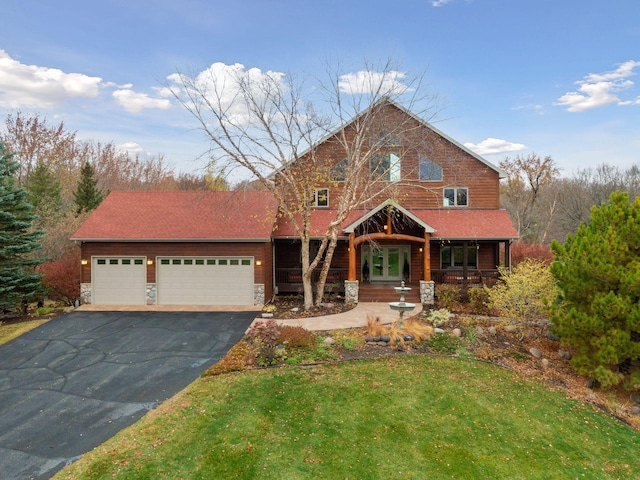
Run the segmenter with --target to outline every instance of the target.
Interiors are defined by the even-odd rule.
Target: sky
[[[196,74],[208,70],[289,73],[301,78],[315,78],[325,74],[327,62],[335,61],[357,73],[364,63],[375,64],[390,58],[399,63],[398,80],[424,74],[425,86],[443,105],[431,121],[435,127],[496,165],[507,156],[550,155],[564,176],[605,163],[625,169],[640,162],[640,2],[636,0],[354,0],[226,0],[5,0],[1,9],[0,48],[0,118],[12,113],[36,113],[54,125],[62,122],[81,139],[115,143],[120,148],[144,157],[162,155],[176,171],[199,173],[206,163],[201,156],[210,145],[196,122],[165,88],[177,72]]]

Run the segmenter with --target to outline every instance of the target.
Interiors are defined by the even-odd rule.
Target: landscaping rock
[[[596,384],[596,380],[592,379],[589,379],[586,384],[587,388],[592,389],[594,388]]]
[[[549,368],[550,364],[549,360],[545,358],[543,358],[541,362],[542,366],[546,369],[547,368]]]
[[[403,339],[405,342],[408,341],[413,341],[414,339],[414,337],[412,335],[406,334],[404,336],[403,334]]]
[[[553,341],[559,342],[560,341],[560,337],[557,335],[550,332],[547,332],[546,337],[547,335],[547,338]]]
[[[289,311],[293,312],[297,312],[301,309],[298,307],[294,307]]]
[[[534,347],[529,350],[529,353],[534,357],[540,359],[538,358],[542,358],[542,352],[538,349]]]
[[[333,345],[337,342],[334,341],[336,340],[331,337],[326,337],[323,342],[323,344],[328,345]]]
[[[379,341],[375,339],[375,337],[368,335],[365,338],[365,342],[368,343],[376,341]]]
[[[462,329],[456,328],[452,330],[453,335],[457,337],[461,337],[462,335],[462,331],[460,330]]]
[[[380,339],[381,342],[387,342],[387,344],[390,340],[390,337],[388,336],[381,336]]]
[[[636,394],[631,394],[631,399],[635,404],[640,405],[640,396]]]
[[[633,405],[631,409],[631,413],[634,415],[640,415],[640,406],[636,405]]]
[[[563,359],[567,360],[571,360],[572,356],[570,352],[562,350],[559,350],[558,352],[558,356]]]
[[[496,335],[497,331],[495,327],[494,326],[490,326],[488,330],[489,334],[494,335]]]
[[[477,327],[477,331],[478,335],[483,335],[484,333],[484,329],[481,327]]]
[[[378,344],[376,345],[381,346],[388,346],[388,342],[382,341],[380,341],[376,343]]]
[[[274,314],[272,313],[263,313],[261,314],[262,318],[273,318]]]
[[[443,329],[439,328],[434,328],[434,333],[437,334],[441,334],[446,332]]]
[[[509,324],[505,326],[505,332],[510,333],[516,332],[517,330],[517,326]]]

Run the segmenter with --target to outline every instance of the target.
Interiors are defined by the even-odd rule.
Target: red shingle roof
[[[518,233],[505,210],[444,209],[431,209],[427,210],[413,209],[409,211],[425,223],[432,227],[435,231],[431,237],[435,239],[509,239],[518,237]],[[324,235],[328,222],[335,217],[335,210],[327,209],[317,209],[312,212],[312,236],[317,237]],[[296,234],[290,222],[281,217],[274,232],[274,237],[295,237]],[[358,210],[351,213],[342,225],[343,229],[367,214],[369,210]]]
[[[270,239],[277,212],[277,203],[270,192],[258,191],[235,192],[169,191],[116,191],[109,194],[106,198],[72,237],[72,240],[205,240],[266,240]]]

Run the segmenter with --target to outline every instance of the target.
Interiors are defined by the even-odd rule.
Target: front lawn
[[[638,478],[640,459],[637,454],[640,433],[590,406],[568,398],[565,393],[551,390],[541,382],[486,363],[456,358],[406,355],[306,367],[291,367],[249,371],[202,378],[121,433],[58,474],[55,478],[173,479],[178,478],[226,479],[389,478],[489,478],[493,479]]]

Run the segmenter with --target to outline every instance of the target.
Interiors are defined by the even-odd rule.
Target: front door
[[[380,246],[376,247],[365,247],[363,259],[371,259],[370,272],[370,277],[371,281],[400,281],[403,277],[403,270],[404,260],[408,258],[408,247],[394,246]]]

